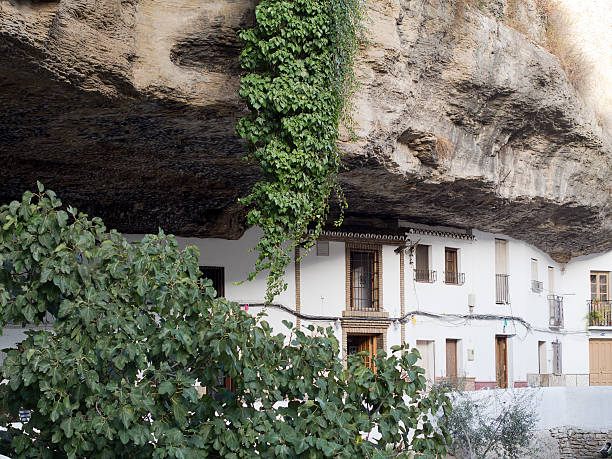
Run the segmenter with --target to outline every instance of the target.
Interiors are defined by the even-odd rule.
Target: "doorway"
[[[495,338],[495,351],[496,373],[496,380],[498,388],[508,388],[508,376],[507,353],[507,336],[503,336],[497,335]]]
[[[612,340],[608,339],[590,339],[589,342],[590,379],[590,386],[603,385],[612,385]]]
[[[365,366],[375,371],[374,357],[376,356],[377,350],[383,346],[382,334],[349,334],[347,337],[347,355],[353,355],[364,351],[368,354],[363,356]]]
[[[435,362],[434,341],[430,340],[416,340],[416,347],[421,355],[421,361],[416,364],[420,366],[425,370],[424,376],[428,382],[434,382],[435,366]]]
[[[457,339],[446,339],[446,377],[449,378],[456,379],[458,375],[457,354]]]
[[[538,341],[538,358],[539,370],[539,374],[546,374],[547,372],[547,363],[546,346],[546,342],[544,341]]]

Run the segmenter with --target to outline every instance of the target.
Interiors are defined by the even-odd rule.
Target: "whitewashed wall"
[[[508,335],[508,356],[509,384],[526,381],[528,373],[538,373],[538,341],[546,341],[548,374],[552,371],[552,342],[559,339],[563,344],[563,372],[570,374],[589,374],[588,336],[612,336],[612,331],[598,330],[587,334],[585,318],[587,311],[586,302],[589,298],[589,270],[612,271],[612,253],[577,258],[566,265],[557,264],[545,253],[525,243],[505,236],[474,231],[475,240],[412,235],[412,243],[431,245],[430,269],[437,271],[437,282],[430,284],[415,281],[410,256],[405,254],[405,310],[438,314],[437,319],[418,314],[406,322],[406,341],[414,347],[418,340],[433,341],[432,371],[435,377],[444,377],[446,370],[445,339],[458,339],[458,367],[460,374],[486,382],[495,381],[495,335]],[[200,265],[223,266],[225,271],[225,290],[227,299],[252,305],[265,302],[265,272],[253,281],[238,284],[246,279],[255,262],[256,254],[248,250],[255,247],[261,232],[257,229],[249,229],[240,240],[177,238],[180,247],[195,246],[200,250]],[[301,263],[301,310],[303,314],[340,318],[346,304],[345,281],[345,243],[329,242],[329,256],[317,256],[315,250],[305,255]],[[394,250],[397,246],[383,245],[383,308],[393,318],[400,318],[400,257]],[[495,237],[508,240],[509,286],[511,305],[495,305]],[[549,329],[549,310],[547,296],[550,292],[547,270],[550,265],[555,271],[555,292],[565,298],[565,327],[562,331]],[[458,248],[459,271],[465,273],[465,282],[462,286],[444,284],[444,247]],[[499,320],[470,320],[445,316],[449,314],[469,315],[468,297],[471,293],[475,299],[474,314],[489,314],[521,317],[532,326],[528,329],[518,322]],[[294,310],[296,305],[295,271],[292,263],[286,271],[287,290],[276,298],[275,302]],[[296,322],[295,316],[277,309],[268,308],[268,322],[279,332],[288,333],[281,320]],[[543,282],[543,293],[531,292],[531,258],[538,259],[538,279]],[[331,326],[340,340],[342,331],[338,320],[312,321],[303,320],[301,325]],[[387,333],[388,347],[400,343],[401,331],[399,324],[390,323]],[[17,339],[19,330],[4,336],[2,344]],[[139,240],[141,235],[127,235],[128,239]],[[261,309],[250,306],[249,312],[258,313]],[[473,361],[466,358],[473,351]]]

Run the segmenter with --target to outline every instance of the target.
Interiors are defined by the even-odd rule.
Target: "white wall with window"
[[[406,342],[426,352],[425,361],[429,377],[434,379],[447,376],[447,350],[448,340],[454,340],[456,351],[455,363],[457,376],[473,378],[483,386],[494,384],[499,377],[499,338],[503,338],[507,360],[505,370],[509,386],[526,383],[528,374],[550,373],[560,368],[564,374],[589,375],[589,338],[612,338],[612,327],[587,327],[587,301],[591,300],[591,272],[612,272],[612,253],[577,258],[566,264],[560,264],[533,246],[506,236],[474,231],[473,237],[451,232],[411,234],[404,240],[369,239],[361,251],[377,250],[371,261],[362,262],[347,278],[347,244],[340,235],[305,254],[299,265],[299,292],[294,263],[290,264],[284,277],[289,287],[273,301],[294,312],[299,298],[300,312],[307,316],[300,323],[332,328],[338,339],[342,340],[345,316],[351,293],[351,282],[365,286],[365,296],[375,299],[374,290],[378,291],[379,304],[365,299],[361,306],[368,312],[375,306],[386,315],[377,319],[385,321],[387,350],[402,340],[401,303],[403,295],[405,318],[403,330]],[[250,282],[246,280],[257,254],[248,250],[255,247],[261,232],[253,227],[238,240],[187,238],[177,238],[180,247],[195,245],[200,250],[200,266],[222,268],[224,290],[227,299],[249,305],[249,313],[258,313],[265,298],[265,272]],[[267,307],[268,321],[277,331],[287,333],[281,320],[298,321],[292,313],[275,307]],[[551,298],[552,294],[563,298],[563,326],[551,326]],[[496,273],[507,278],[507,300],[500,304]],[[403,243],[404,263],[403,292],[401,292],[400,249]],[[378,280],[366,272],[373,265],[379,276]],[[542,283],[541,289],[533,289],[534,279]],[[358,237],[348,243],[360,247]],[[128,235],[130,240],[137,240],[142,236]],[[21,336],[19,329],[10,335]]]

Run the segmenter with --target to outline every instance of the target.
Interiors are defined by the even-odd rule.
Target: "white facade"
[[[430,379],[446,377],[446,339],[456,340],[458,375],[473,380],[476,388],[496,386],[495,336],[507,337],[507,379],[509,387],[526,385],[530,374],[552,374],[554,365],[553,342],[561,342],[561,378],[557,377],[554,385],[589,385],[589,337],[612,337],[612,329],[586,327],[587,302],[590,298],[589,270],[612,271],[612,253],[577,258],[566,264],[557,263],[543,252],[523,242],[505,236],[473,231],[473,238],[456,237],[451,231],[444,235],[410,234],[404,241],[364,238],[366,242],[382,245],[382,310],[389,315],[385,320],[387,349],[402,342],[402,318],[405,342],[421,349]],[[344,324],[355,317],[347,317],[347,251],[340,232],[329,239],[329,256],[317,256],[315,247],[299,262],[299,293],[300,313],[307,317],[317,316],[317,320],[301,319],[301,325],[331,326],[341,343]],[[230,300],[249,305],[249,312],[258,313],[265,298],[265,278],[263,274],[253,282],[236,283],[245,280],[255,260],[255,253],[247,251],[256,245],[260,232],[250,228],[240,240],[177,238],[181,247],[193,245],[200,250],[200,266],[224,266],[225,278],[225,296]],[[507,268],[510,303],[496,305],[495,262],[495,238],[507,240]],[[414,272],[416,264],[409,245],[429,245],[430,269],[437,272],[436,283],[416,282]],[[457,269],[466,276],[462,286],[444,283],[445,247],[457,249]],[[287,290],[273,302],[295,312],[297,294],[295,268],[293,264],[286,271]],[[559,328],[549,327],[550,312],[548,297],[551,293],[563,297],[564,325]],[[296,324],[296,316],[275,306],[269,306],[267,320],[277,331],[285,333],[284,319]],[[404,304],[402,309],[401,275],[399,248],[404,247]],[[543,283],[541,292],[533,292],[532,279]],[[535,268],[537,264],[537,279],[533,279]]]
[[[546,385],[589,385],[589,338],[612,338],[612,327],[587,327],[587,302],[590,298],[589,271],[612,271],[612,252],[577,258],[566,264],[555,263],[547,254],[523,242],[504,236],[476,231],[467,234],[457,230],[428,230],[421,226],[420,230],[388,236],[348,233],[327,233],[320,239],[328,242],[328,255],[316,255],[316,246],[299,262],[288,267],[285,276],[288,288],[267,307],[268,321],[277,332],[288,332],[281,321],[298,322],[295,312],[299,305],[300,325],[331,326],[346,352],[348,337],[353,333],[366,333],[368,328],[374,328],[373,333],[381,333],[377,346],[387,348],[405,342],[420,349],[428,376],[431,380],[447,377],[447,351],[456,353],[456,372],[475,388],[495,387],[499,378],[496,361],[496,337],[506,343],[506,378],[508,387],[545,383],[537,374],[563,373],[548,377]],[[256,253],[248,251],[256,245],[261,232],[256,228],[248,230],[240,240],[177,238],[180,247],[195,246],[200,250],[200,266],[223,267],[225,298],[247,305],[250,313],[260,313],[265,299],[265,273],[250,282],[244,282],[255,263]],[[347,244],[367,243],[369,247],[378,247],[382,269],[379,284],[381,299],[378,314],[351,311],[348,256]],[[506,240],[509,303],[496,304],[496,239]],[[417,245],[428,246],[429,270],[436,272],[436,282],[421,282],[415,277]],[[445,281],[445,248],[456,249],[456,270],[464,275],[464,282],[449,285]],[[551,294],[563,297],[563,327],[550,327],[549,298]],[[6,330],[2,345],[9,345],[10,337],[22,336],[19,330]],[[556,367],[553,343],[560,343],[560,356]],[[127,235],[130,240],[140,240],[140,235]]]

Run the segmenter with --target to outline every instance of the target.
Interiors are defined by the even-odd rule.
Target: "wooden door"
[[[589,339],[589,346],[590,380],[590,385],[594,386],[599,385],[612,385],[612,340],[608,339]]]
[[[457,340],[453,339],[446,339],[446,378],[457,378],[458,373],[457,368]]]
[[[369,368],[375,371],[374,357],[376,356],[378,341],[376,335],[364,335],[359,337],[358,346],[358,352],[367,352],[367,355],[364,356],[364,365]]]
[[[495,342],[496,378],[497,384],[499,388],[507,388],[508,386],[507,356],[507,336],[495,336]]]
[[[457,249],[445,248],[445,282],[454,284],[458,283],[458,278],[457,274],[458,270],[457,255]]]

